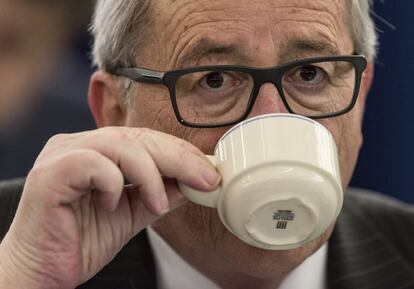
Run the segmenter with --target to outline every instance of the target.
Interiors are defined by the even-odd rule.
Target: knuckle
[[[39,165],[34,167],[29,171],[29,172],[27,176],[27,181],[32,180],[40,180],[40,181],[46,178],[47,174],[50,172],[47,165]]]
[[[52,163],[47,163],[35,167],[31,169],[27,176],[25,183],[25,188],[23,192],[23,196],[32,196],[36,202],[41,202],[45,204],[53,203],[55,197],[53,193],[56,186],[56,183],[60,183],[58,178],[56,176],[56,168]]]
[[[74,168],[82,169],[88,164],[94,163],[100,155],[98,152],[90,149],[77,149],[54,157],[46,158],[41,162],[33,167],[33,169],[28,174],[39,178],[43,175],[55,174],[62,171],[69,171]]]
[[[82,184],[87,182],[91,175],[96,175],[102,167],[101,154],[95,150],[89,149],[79,149],[46,159],[31,169],[27,176],[26,183],[28,189],[23,193],[29,196],[29,199],[41,200],[42,204],[51,205],[56,204],[59,198],[63,198],[70,188],[69,183],[73,182]],[[113,184],[114,188],[119,184]]]
[[[190,143],[184,140],[180,140],[179,143],[179,145],[182,149],[197,155],[203,155],[203,154],[197,147]]]
[[[99,134],[99,133],[108,134],[113,134],[120,130],[120,128],[118,127],[110,126],[106,126],[108,127],[103,127],[96,130],[94,131]]]
[[[148,128],[136,128],[133,130],[137,132],[136,133],[139,135],[137,136],[142,135],[152,135],[154,131]]]
[[[151,129],[147,128],[133,128],[130,132],[129,136],[133,138],[133,139],[142,140],[151,139],[153,136],[153,132]]]
[[[178,146],[177,156],[179,164],[184,165],[188,164],[189,159],[193,157],[193,152],[186,147],[187,146],[183,144],[183,145]]]
[[[131,137],[141,145],[149,152],[154,151],[158,151],[161,144],[159,139],[156,136],[153,130],[146,128],[139,128],[134,130],[133,129]]]
[[[94,132],[91,136],[91,137],[96,138],[108,138],[110,139],[119,138],[119,136],[121,128],[117,127],[104,127],[96,130]]]
[[[75,164],[77,163],[81,165],[85,165],[90,164],[96,161],[100,156],[99,152],[96,151],[91,149],[77,149],[63,156],[60,162],[63,165]]]
[[[180,144],[178,147],[177,151],[178,155],[179,158],[181,159],[187,156],[188,156],[189,152],[183,144]]]
[[[141,140],[148,138],[152,133],[151,129],[145,128],[141,128],[119,127],[105,127],[97,130],[97,134],[105,138],[113,139],[126,140],[126,141]]]
[[[88,147],[93,147],[99,150],[103,148],[108,148],[108,145],[115,144],[119,143],[125,139],[125,132],[123,128],[119,127],[105,127],[97,129],[90,134],[86,135],[83,141],[84,145]]]
[[[47,141],[47,145],[53,145],[57,143],[59,143],[66,140],[68,136],[68,134],[63,134],[64,133],[60,134],[57,134],[53,136]]]

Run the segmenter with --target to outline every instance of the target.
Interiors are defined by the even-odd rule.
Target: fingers
[[[143,198],[143,202],[149,210],[159,215],[163,214],[169,210],[168,199],[166,195],[162,177],[168,177],[179,181],[195,189],[207,191],[213,190],[219,183],[220,177],[210,162],[206,161],[203,153],[198,149],[189,143],[167,134],[146,129],[128,128],[105,128],[81,138],[82,146],[97,150],[117,164],[126,178],[133,184],[137,186]]]
[[[34,168],[29,174],[25,186],[30,188],[31,191],[38,192],[34,197],[35,201],[42,201],[46,198],[48,204],[57,205],[69,205],[81,198],[84,194],[89,193],[92,188],[100,191],[99,200],[101,206],[106,209],[112,211],[116,209],[120,197],[123,189],[123,176],[119,168],[109,159],[95,150],[87,149],[77,149],[58,156]],[[41,196],[36,195],[45,191],[43,187],[47,183],[49,190],[55,192],[51,195]]]
[[[115,133],[115,135],[101,134],[98,136],[94,136],[93,144],[89,144],[94,146],[109,158],[116,162],[127,179],[133,184],[137,186],[142,197],[142,201],[149,210],[158,215],[165,214],[169,209],[168,200],[163,182],[161,177],[167,177],[175,179],[196,189],[209,191],[215,188],[220,181],[220,177],[209,161],[206,161],[203,153],[195,147],[184,141],[169,135],[154,131],[128,128],[122,131],[109,129],[109,133]],[[117,145],[108,146],[104,144],[113,143],[108,139],[117,139]]]
[[[131,210],[133,223],[132,225],[133,231],[133,235],[137,233],[160,217],[160,215],[157,215],[150,211],[144,203],[145,201],[142,197],[140,190],[137,186],[133,185],[124,186],[124,190],[127,195],[131,205]],[[167,178],[163,178],[166,190],[166,195],[168,196],[170,211],[172,211],[189,201],[182,195],[177,186],[177,181],[173,179]]]
[[[54,170],[54,178],[59,179],[59,176],[69,176],[68,181],[62,182],[74,191],[78,190],[83,195],[88,189],[95,188],[101,192],[99,199],[105,208],[113,210],[118,202],[122,189],[121,183],[122,175],[138,188],[141,195],[143,204],[154,214],[161,215],[169,210],[168,199],[162,177],[166,177],[177,180],[197,190],[212,191],[220,181],[220,177],[211,163],[205,160],[204,154],[198,149],[189,143],[170,135],[147,129],[119,127],[115,128],[105,128],[93,131],[71,135],[63,135],[55,137],[49,142],[48,147],[39,157],[36,163],[43,164],[52,158],[61,166]],[[73,193],[62,199],[63,203],[74,201],[79,196]]]
[[[161,215],[165,213],[169,210],[169,205],[164,186],[160,173],[154,161],[148,153],[148,152],[139,147],[134,151],[126,151],[119,155],[119,166],[127,179],[138,188],[142,198],[141,198],[145,206],[153,213],[157,215]]]
[[[163,176],[175,179],[195,189],[206,191],[214,190],[220,181],[220,176],[214,167],[205,157],[203,153],[189,143],[176,138],[172,138],[169,145],[164,147],[164,146],[157,145],[157,135],[153,136],[149,136],[149,139],[145,143],[147,149],[151,156],[154,160]]]
[[[151,172],[153,168],[149,163],[148,156],[153,162],[160,175],[167,177],[176,179],[185,184],[198,190],[211,191],[219,184],[220,177],[211,163],[207,161],[203,153],[197,148],[185,141],[170,135],[155,131],[146,129],[128,128],[105,128],[93,135],[90,135],[88,140],[85,140],[85,145],[89,146],[98,150],[118,164],[122,165],[123,171],[130,181],[136,176],[141,179],[148,180],[150,176],[144,177],[145,174],[152,174],[145,171],[141,171],[143,167],[142,163],[149,166],[148,168]],[[135,182],[134,184],[144,185],[145,184]]]

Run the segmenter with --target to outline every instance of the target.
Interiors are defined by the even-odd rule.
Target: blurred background
[[[92,71],[89,57],[90,43],[87,28],[94,0],[41,0],[37,1],[17,0],[0,0],[0,179],[17,177],[26,175],[44,144],[53,134],[74,132],[95,128],[87,106],[87,89],[89,77]],[[376,21],[380,36],[380,49],[376,67],[374,84],[369,96],[363,130],[365,138],[364,144],[352,183],[353,186],[376,190],[414,204],[414,201],[414,95],[411,88],[414,82],[410,79],[414,74],[414,34],[410,25],[414,6],[414,1],[378,1],[375,6]],[[380,17],[389,22],[395,29],[385,22]]]
[[[414,77],[414,34],[412,26],[413,21],[414,1],[405,0],[397,1],[383,1],[377,0],[375,7],[375,13],[393,25],[395,30],[378,18],[376,22],[380,37],[380,50],[375,69],[375,76],[373,86],[368,97],[364,126],[364,144],[352,183],[352,185],[376,190],[409,202],[414,203]]]
[[[93,128],[94,124],[87,107],[86,93],[91,69],[89,58],[89,39],[87,28],[93,5],[93,0],[0,0],[0,179],[26,176],[36,157],[50,136],[62,132],[73,132]]]

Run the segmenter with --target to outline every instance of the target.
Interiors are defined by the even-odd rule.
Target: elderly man
[[[1,190],[1,229],[7,232],[0,246],[0,288],[164,288],[290,288],[414,288],[414,251],[410,237],[414,234],[413,208],[366,193],[347,191],[342,216],[322,236],[297,249],[269,251],[247,245],[224,228],[215,211],[186,201],[177,188],[177,180],[197,190],[210,191],[220,183],[220,177],[203,154],[212,152],[214,146],[230,125],[250,117],[273,112],[289,112],[316,118],[332,133],[338,146],[343,189],[347,188],[362,141],[361,125],[365,101],[372,77],[376,38],[367,0],[342,1],[270,0],[253,1],[179,0],[100,0],[97,4],[93,27],[95,62],[99,68],[90,81],[89,102],[99,130],[70,135],[59,135],[50,140],[38,158],[23,187],[18,181],[3,183]],[[323,86],[336,89],[322,105],[308,97]],[[275,79],[261,79],[256,76],[261,67],[275,74]],[[344,71],[351,72],[354,78],[341,80],[343,85],[334,82]],[[281,72],[280,65],[294,63],[288,71]],[[368,62],[365,73],[355,67],[365,67],[365,58],[358,55],[366,55]],[[239,74],[234,66],[250,67]],[[125,178],[132,184],[125,187]],[[316,56],[317,62],[308,61]]]

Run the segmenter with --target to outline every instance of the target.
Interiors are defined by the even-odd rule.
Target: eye
[[[240,85],[240,80],[234,76],[230,75],[230,73],[228,72],[210,72],[202,78],[200,82],[200,86],[204,89],[212,91],[223,90],[236,87]]]
[[[322,69],[316,66],[312,65],[306,65],[308,66],[303,66],[295,68],[291,73],[287,75],[286,80],[293,83],[297,83],[307,85],[313,85],[318,84],[325,80],[326,76],[327,76],[326,72]]]
[[[225,80],[223,75],[217,72],[213,72],[206,76],[204,80],[206,85],[211,88],[216,89],[222,86]]]

